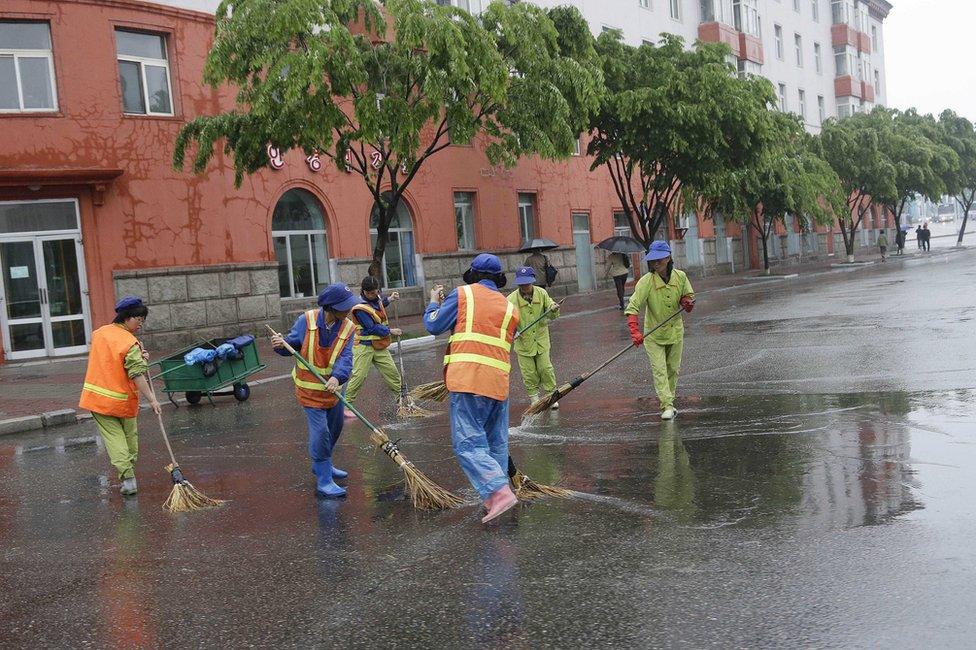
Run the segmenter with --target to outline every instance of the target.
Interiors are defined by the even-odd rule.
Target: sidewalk
[[[88,416],[87,412],[76,410],[87,364],[87,356],[56,360],[46,360],[22,363],[11,363],[0,367],[0,435],[71,423]],[[765,284],[807,278],[828,273],[842,273],[855,271],[860,268],[877,268],[881,265],[879,253],[858,254],[857,262],[874,262],[869,265],[840,265],[843,258],[832,257],[804,263],[773,267],[769,276],[758,270],[751,270],[731,275],[719,275],[693,279],[696,293],[706,295],[710,292],[731,290],[740,287],[754,288]],[[611,289],[584,294],[572,294],[563,302],[562,313],[564,317],[580,316],[596,312],[616,310],[616,297]],[[274,353],[267,338],[261,336],[257,342],[259,357],[268,367],[247,379],[250,385],[285,378],[291,373],[292,360]],[[909,247],[902,256],[889,256],[885,266],[896,268],[909,261],[919,261],[966,250],[941,246],[927,254]],[[419,315],[401,318],[400,324],[406,335],[417,337],[426,335]],[[439,343],[425,340],[404,343],[408,349]],[[149,351],[154,356],[167,351]]]

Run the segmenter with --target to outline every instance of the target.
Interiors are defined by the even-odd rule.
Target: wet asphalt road
[[[305,425],[286,381],[255,386],[250,401],[165,411],[174,447],[189,477],[206,493],[232,500],[223,509],[177,516],[160,511],[169,486],[155,423],[143,414],[138,499],[121,500],[103,448],[83,441],[96,431],[91,422],[57,431],[65,437],[52,447],[51,434],[0,438],[0,646],[134,647],[584,647],[972,647],[974,637],[976,405],[976,254],[968,251],[908,262],[703,294],[688,324],[676,422],[660,423],[645,359],[635,351],[564,399],[561,410],[533,424],[515,421],[526,401],[517,374],[513,379],[512,455],[529,476],[579,491],[574,499],[533,502],[489,528],[479,525],[475,497],[452,457],[445,415],[386,427],[408,457],[438,482],[465,495],[472,505],[452,512],[419,513],[402,500],[396,469],[384,456],[369,451],[364,427],[348,424],[335,459],[351,473],[347,500],[316,500],[305,450]],[[598,363],[628,341],[623,319],[613,308],[554,324],[555,365],[562,381]],[[415,384],[438,377],[439,349],[408,354],[408,375]],[[387,399],[375,372],[359,401],[382,424],[394,421],[378,406]]]

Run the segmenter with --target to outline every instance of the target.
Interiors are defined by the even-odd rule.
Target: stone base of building
[[[112,272],[116,299],[126,295],[141,296],[150,308],[150,313],[140,337],[155,356],[175,351],[199,341],[250,333],[259,336],[263,335],[265,323],[280,324],[281,308],[276,263],[236,263],[230,264],[143,269]]]

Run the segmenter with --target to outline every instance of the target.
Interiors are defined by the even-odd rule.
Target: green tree
[[[561,7],[547,11],[529,4],[491,3],[481,17],[427,0],[384,0],[382,6],[369,0],[224,0],[218,9],[214,43],[206,63],[204,81],[216,88],[226,83],[236,89],[235,108],[217,115],[198,117],[183,127],[175,144],[174,165],[181,168],[190,147],[196,145],[192,169],[201,173],[214,155],[218,141],[233,158],[236,183],[267,165],[266,146],[270,143],[282,150],[298,149],[330,158],[338,168],[361,176],[377,207],[377,236],[369,272],[379,276],[390,225],[402,196],[426,161],[450,145],[482,140],[490,162],[512,165],[523,155],[536,154],[549,159],[571,156],[577,137],[597,107],[603,82],[592,36],[578,10]]]
[[[940,115],[939,122],[943,130],[943,142],[955,152],[958,164],[949,171],[944,178],[947,193],[953,196],[963,211],[963,219],[957,241],[958,246],[962,244],[969,213],[976,201],[976,131],[973,123],[950,110],[946,110]]]
[[[717,209],[757,232],[762,243],[764,270],[769,273],[768,241],[777,223],[785,223],[786,214],[794,215],[807,228],[812,228],[813,224],[831,224],[837,214],[842,214],[846,208],[846,200],[837,174],[815,151],[815,139],[804,131],[803,126],[795,115],[770,111],[767,117],[770,125],[760,154],[752,164],[733,170],[711,189],[712,201],[705,197],[712,209]]]
[[[883,205],[897,195],[894,166],[883,150],[881,140],[885,134],[877,128],[870,114],[858,113],[841,120],[828,119],[823,125],[819,140],[819,152],[832,168],[840,179],[847,201],[846,209],[838,214],[838,224],[841,229],[848,261],[852,262],[854,258],[855,235],[871,205],[873,198]]]
[[[757,154],[768,107],[775,99],[771,83],[760,77],[739,78],[726,59],[729,53],[726,45],[698,43],[689,51],[680,38],[666,33],[659,45],[645,44],[634,48],[623,43],[618,29],[601,33],[596,46],[602,61],[606,91],[590,126],[592,136],[587,153],[594,157],[591,170],[605,165],[634,237],[647,246],[683,200],[689,200],[727,171],[749,163]]]

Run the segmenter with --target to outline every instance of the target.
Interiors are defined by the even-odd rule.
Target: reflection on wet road
[[[250,401],[168,411],[169,429],[187,474],[209,494],[232,500],[224,509],[173,517],[159,508],[168,490],[161,445],[151,420],[143,418],[139,499],[121,502],[90,423],[64,429],[61,442],[42,435],[0,438],[0,597],[5,645],[133,646],[204,645],[403,647],[648,647],[668,645],[739,647],[966,647],[972,644],[976,524],[971,496],[976,491],[975,354],[971,324],[958,318],[972,311],[973,256],[959,255],[941,265],[845,274],[702,296],[689,326],[676,421],[660,423],[645,360],[636,352],[582,386],[536,422],[511,422],[511,452],[522,470],[538,480],[576,490],[574,498],[525,504],[496,527],[478,526],[477,505],[443,513],[419,513],[404,502],[396,469],[384,455],[370,451],[365,427],[348,424],[336,458],[351,473],[346,501],[315,500],[305,452],[303,419],[285,381],[257,386]],[[607,310],[558,321],[553,330],[556,367],[562,380],[594,365],[627,340],[619,312]],[[476,501],[453,459],[445,415],[388,427],[409,458],[438,482]],[[415,383],[437,378],[439,349],[408,356],[410,380]],[[384,389],[373,375],[359,401],[382,422]],[[520,388],[514,389],[513,415],[527,404]]]

